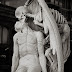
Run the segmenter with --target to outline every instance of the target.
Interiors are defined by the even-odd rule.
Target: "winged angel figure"
[[[70,28],[69,28],[67,20],[66,20],[62,14],[57,11],[53,9],[50,9],[44,0],[27,0],[27,1],[24,6],[20,6],[17,10],[16,8],[15,15],[19,20],[15,25],[15,29],[17,32],[14,36],[14,51],[12,63],[12,72],[42,72],[40,71],[45,72],[64,72],[64,64],[69,56],[70,54]],[[36,47],[38,46],[38,50]],[[38,45],[37,44],[36,42],[38,42]],[[20,11],[20,16],[19,14]],[[38,58],[39,55],[39,60]],[[26,18],[27,16],[27,20]],[[44,46],[44,49],[43,48]],[[43,52],[44,51],[44,54]]]

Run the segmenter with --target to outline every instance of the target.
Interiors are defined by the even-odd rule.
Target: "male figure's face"
[[[15,25],[15,31],[18,32],[22,30],[23,28],[23,23],[19,21],[17,21]]]

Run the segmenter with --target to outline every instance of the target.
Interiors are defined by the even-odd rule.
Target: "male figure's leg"
[[[27,68],[24,66],[19,66],[16,71],[17,72],[27,72]]]
[[[29,67],[28,72],[41,72],[41,67],[39,66],[31,66],[33,67]]]

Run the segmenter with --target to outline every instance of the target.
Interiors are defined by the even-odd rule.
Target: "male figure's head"
[[[22,30],[23,28],[23,23],[22,23],[19,21],[18,20],[15,24],[15,31],[18,32]]]

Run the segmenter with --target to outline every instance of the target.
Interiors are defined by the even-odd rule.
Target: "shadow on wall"
[[[6,1],[5,3],[6,5],[11,6],[16,8],[20,6],[24,5],[27,0],[12,0],[10,1]]]

